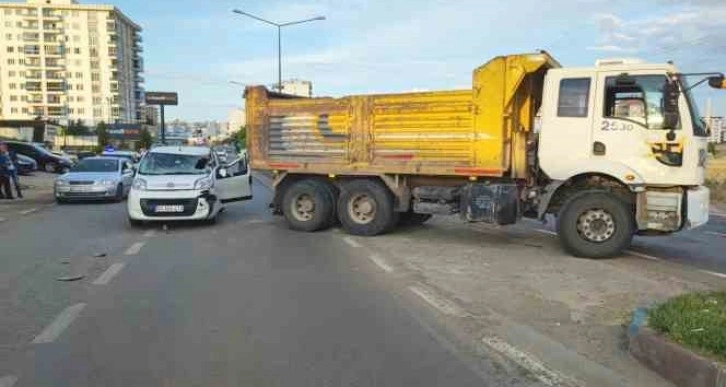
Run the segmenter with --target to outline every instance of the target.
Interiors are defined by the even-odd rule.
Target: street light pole
[[[309,22],[326,20],[326,16],[319,16],[312,18],[301,20],[283,23],[279,23],[273,22],[238,9],[234,9],[233,12],[234,13],[249,17],[259,21],[276,27],[278,34],[278,80],[277,87],[279,92],[282,92],[282,70],[281,53],[282,49],[281,38],[281,32],[283,27],[294,25],[301,24]]]

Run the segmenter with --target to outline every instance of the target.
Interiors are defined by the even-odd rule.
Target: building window
[[[95,93],[100,93],[101,89],[100,91],[100,86],[96,84],[95,84],[93,85],[92,86],[92,92]]]
[[[101,97],[93,97],[93,101],[92,99],[94,105],[100,105],[101,103]]]
[[[84,102],[84,97],[82,96],[78,96],[76,99],[77,102],[82,102],[80,103]]]
[[[79,55],[81,54],[81,49],[79,48],[74,48],[74,54]]]
[[[7,41],[12,41],[13,35],[14,34],[6,34],[5,37]]]
[[[18,60],[18,63],[21,65],[25,65],[26,62],[24,58],[22,58]]]
[[[10,101],[12,102],[16,102],[18,99],[19,98],[15,95],[11,95],[10,97]]]
[[[10,21],[6,21],[5,23],[5,27],[8,28],[12,28],[12,22]]]
[[[8,65],[13,65],[15,64],[15,60],[13,58],[9,58],[7,61]]]
[[[14,83],[10,83],[9,85],[9,89],[13,90],[17,88],[17,85]]]
[[[26,95],[22,95],[21,97],[21,101],[26,102],[28,99]]]
[[[74,102],[75,98],[73,96],[69,96],[68,98],[68,102]]]
[[[24,114],[28,114],[29,110],[28,112],[28,108],[23,107],[22,109],[22,113]]]
[[[74,61],[75,66],[80,66],[82,65],[82,61],[77,59],[77,60]]]
[[[91,74],[91,80],[96,82],[100,81],[100,73],[95,72]]]
[[[17,28],[21,28],[23,27],[23,23],[19,21],[17,23],[16,21],[16,26]]]
[[[78,108],[77,111],[78,109],[78,114],[82,115],[85,114],[85,109],[83,108]]]
[[[73,85],[69,83],[68,85],[67,83],[67,90],[73,90]]]
[[[83,84],[77,84],[76,86],[76,90],[84,90]]]
[[[73,37],[73,41],[76,42],[80,42],[81,40],[81,36],[77,35],[74,35]]]
[[[91,61],[90,67],[92,68],[90,69],[98,69],[100,68],[99,63],[98,61]]]
[[[4,12],[5,15],[12,15],[12,10],[10,9],[5,9]]]
[[[9,71],[8,73],[9,77],[14,77],[16,76],[16,72],[14,71]]]
[[[94,117],[99,118],[101,117],[103,113],[101,108],[95,108],[94,107],[93,112]]]
[[[560,84],[557,115],[560,117],[588,117],[589,93],[591,78],[572,78],[570,79],[561,79]]]
[[[11,109],[11,113],[13,114],[17,114],[18,113],[18,109],[16,107],[12,107]]]
[[[83,78],[83,73],[81,72],[76,72],[75,75],[76,78],[81,79]]]
[[[74,108],[70,108],[69,111],[70,114],[75,114],[75,110]]]

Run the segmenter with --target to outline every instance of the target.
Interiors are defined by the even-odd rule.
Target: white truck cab
[[[241,158],[229,163],[221,164],[215,153],[208,147],[176,146],[160,146],[152,149],[146,153],[140,163],[128,199],[128,218],[131,225],[135,226],[147,221],[203,220],[214,222],[225,203],[252,199],[250,172],[246,160]]]
[[[620,196],[634,206],[636,232],[640,234],[668,233],[699,226],[708,221],[709,193],[704,183],[708,133],[693,100],[687,74],[680,74],[673,64],[646,64],[636,60],[602,60],[592,68],[561,68],[548,70],[545,80],[538,150],[539,167],[551,182],[547,190],[551,195],[563,184],[586,186],[593,179],[599,180],[595,185],[612,193],[625,186],[629,191]],[[591,237],[593,243],[608,239],[615,231],[604,211],[593,211],[576,220],[579,234]],[[691,74],[702,76],[714,87],[723,87],[723,74]],[[593,232],[595,223],[599,224],[599,232]],[[607,181],[615,183],[608,186]]]

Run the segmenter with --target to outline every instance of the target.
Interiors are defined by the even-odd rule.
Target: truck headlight
[[[194,189],[201,190],[206,190],[211,189],[212,185],[212,179],[208,177],[197,179],[194,184]]]
[[[147,190],[147,181],[141,178],[137,178],[133,180],[132,187],[133,189],[143,191]]]

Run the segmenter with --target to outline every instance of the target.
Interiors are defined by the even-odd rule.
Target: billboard
[[[108,125],[107,130],[109,137],[113,139],[124,140],[140,140],[141,137],[142,125],[138,124],[126,124],[121,123],[117,124],[112,124]]]
[[[175,92],[145,92],[145,100],[146,104],[151,105],[178,105],[178,94]]]

